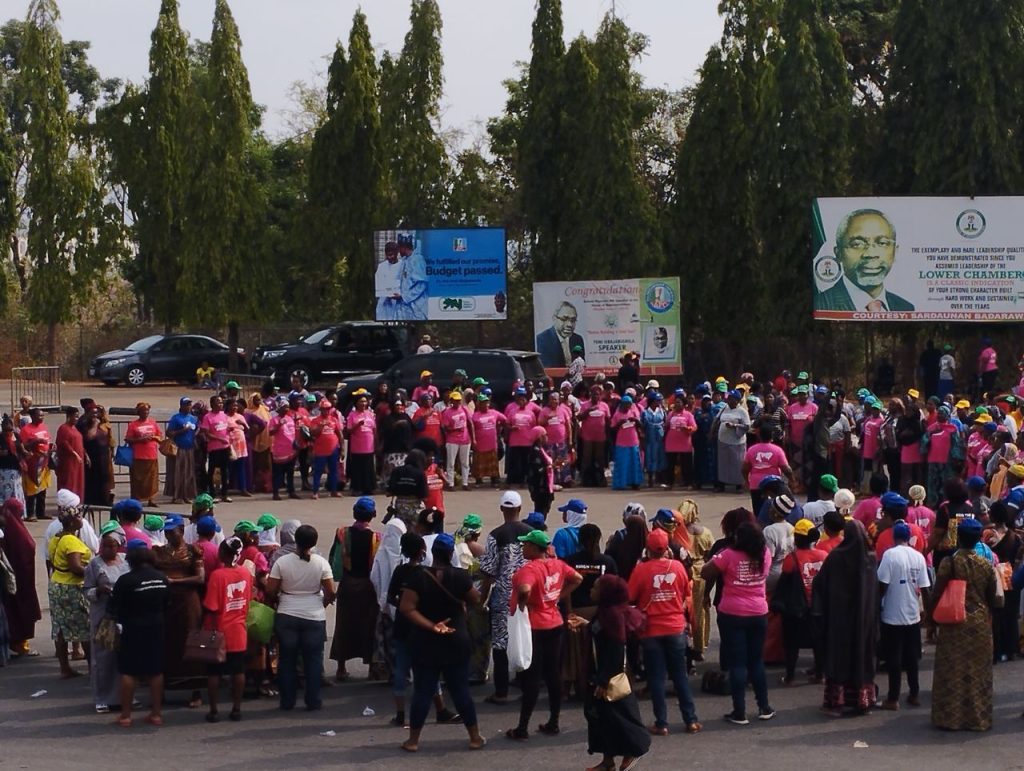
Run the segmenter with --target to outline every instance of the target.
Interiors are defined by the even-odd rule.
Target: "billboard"
[[[615,373],[620,365],[619,359],[626,350],[640,353],[642,371],[646,374],[673,374],[681,371],[680,287],[678,277],[668,278],[641,278],[601,281],[547,282],[533,284],[535,348],[549,374],[562,374],[573,357],[574,348],[579,347],[586,363],[586,373]]]
[[[451,229],[389,230],[374,232],[376,317],[379,321],[421,321],[505,319],[507,303],[506,276],[507,267],[505,230],[500,228],[463,228]]]
[[[813,261],[813,318],[828,320],[940,321],[987,322],[1024,321],[1024,197],[901,197],[897,198],[818,198],[813,205],[814,256]]]

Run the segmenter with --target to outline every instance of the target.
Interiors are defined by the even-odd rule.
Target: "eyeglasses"
[[[895,239],[887,237],[880,237],[870,241],[864,238],[854,237],[843,243],[843,248],[855,252],[863,253],[873,246],[884,249],[888,249],[895,246]]]
[[[559,321],[564,322],[576,323],[578,317],[572,316],[555,316],[555,319]]]

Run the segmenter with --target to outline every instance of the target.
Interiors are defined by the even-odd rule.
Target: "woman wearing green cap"
[[[84,591],[89,604],[90,637],[93,642],[90,652],[90,681],[95,709],[98,714],[109,713],[111,705],[118,704],[119,675],[117,668],[117,651],[103,647],[95,642],[100,623],[108,616],[108,604],[118,578],[128,572],[128,566],[119,550],[125,546],[125,534],[116,521],[111,521],[102,527],[99,554],[91,560],[86,568],[84,579]]]
[[[486,682],[491,650],[490,619],[486,607],[481,604],[467,608],[467,626],[471,643],[469,684],[481,684]],[[479,515],[472,513],[467,515],[455,533],[456,550],[453,564],[468,571],[477,591],[483,594],[483,575],[480,569],[480,559],[485,551],[484,544],[479,541],[482,531],[482,520]]]

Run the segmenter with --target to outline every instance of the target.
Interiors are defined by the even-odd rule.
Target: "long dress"
[[[108,615],[110,594],[100,591],[103,586],[112,589],[118,578],[128,572],[129,568],[122,554],[118,554],[112,564],[105,562],[102,557],[97,556],[91,560],[86,568],[84,580],[84,587],[89,606],[89,617],[91,638],[93,642],[90,652],[90,680],[94,705],[110,705],[119,703],[119,675],[117,667],[117,650],[106,650],[94,642],[100,622]]]
[[[84,463],[85,453],[83,439],[81,434],[73,424],[65,423],[58,428],[56,435],[57,468],[56,472],[58,489],[67,489],[84,499],[85,493],[85,467]]]
[[[931,718],[933,725],[941,729],[985,731],[992,728],[993,702],[992,624],[990,609],[1002,604],[996,596],[995,574],[990,563],[972,550],[958,550],[953,556],[942,561],[937,570],[935,596],[939,597],[949,579],[966,580],[966,619],[962,624],[940,626],[935,655]]]
[[[89,463],[84,472],[84,491],[83,502],[87,505],[94,505],[98,506],[109,505],[110,499],[109,492],[113,482],[111,465],[111,452],[110,434],[102,425],[98,423],[91,439],[88,435],[91,429],[88,425],[83,426],[83,447]]]
[[[611,702],[595,698],[592,693],[588,695],[584,712],[587,720],[589,753],[613,756],[639,757],[649,752],[651,741],[650,735],[641,718],[636,696],[632,693],[617,701]],[[596,651],[596,670],[593,684],[606,687],[611,678],[623,671],[625,660],[625,645],[610,638],[602,632],[599,621],[595,620],[589,624]]]
[[[695,482],[698,488],[707,484],[715,484],[717,480],[717,461],[716,452],[717,442],[710,438],[710,432],[716,416],[709,410],[697,409],[694,414],[698,430],[693,434]]]
[[[369,664],[374,654],[376,625],[379,612],[378,599],[370,578],[370,572],[381,541],[381,535],[358,523],[353,526],[339,529],[329,554],[329,559],[334,577],[338,582],[338,595],[336,609],[336,624],[329,657],[341,665],[349,659],[358,658]]]
[[[4,552],[13,568],[17,586],[16,594],[4,594],[2,600],[8,623],[12,649],[19,653],[27,649],[28,641],[34,638],[35,625],[41,618],[41,610],[37,594],[35,577],[36,563],[36,543],[21,519],[25,507],[14,498],[4,503],[0,516],[0,527],[4,532]]]
[[[661,473],[666,468],[666,458],[664,446],[666,416],[664,410],[660,407],[654,410],[649,407],[642,412],[642,420],[644,428],[644,440],[645,446],[644,461],[645,471],[649,474]]]
[[[205,683],[206,670],[202,665],[182,660],[186,639],[189,631],[200,628],[202,614],[199,585],[172,583],[167,619],[164,629],[164,670],[168,688],[196,688]],[[203,566],[202,552],[193,545],[182,544],[178,549],[173,549],[170,545],[154,548],[155,567],[166,575],[168,579],[188,578],[198,575]],[[198,682],[198,678],[203,678],[202,683]]]

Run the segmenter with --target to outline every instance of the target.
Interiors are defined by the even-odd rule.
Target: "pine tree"
[[[75,115],[69,111],[68,90],[62,77],[63,44],[57,25],[59,14],[55,0],[33,0],[28,11],[21,68],[21,94],[28,109],[26,125],[27,171],[24,205],[28,211],[28,240],[27,257],[31,266],[27,299],[30,320],[47,325],[47,360],[55,364],[57,325],[71,319],[75,304],[95,278],[96,266],[90,261],[89,246],[97,237],[89,217],[93,203],[94,177],[88,152],[74,152]]]
[[[206,326],[228,324],[228,343],[232,350],[229,368],[235,369],[239,322],[263,317],[262,310],[272,304],[265,294],[275,285],[265,266],[252,258],[257,252],[265,214],[263,191],[255,180],[252,154],[254,110],[247,71],[242,60],[238,29],[226,0],[217,0],[209,53],[208,69],[201,94],[205,110],[195,118],[196,176],[192,184],[181,271],[177,287],[185,321]]]
[[[571,112],[565,113],[563,99],[570,100],[579,95],[567,90],[563,82],[563,60],[565,56],[561,4],[560,0],[539,0],[532,30],[532,55],[527,75],[524,96],[525,108],[517,144],[517,163],[518,193],[525,222],[533,241],[531,257],[536,280],[551,280],[559,277],[564,267],[561,260],[562,238],[560,223],[563,209],[571,203],[564,198],[566,185],[571,184],[566,175],[562,121],[567,113],[573,122],[578,116]],[[582,63],[578,59],[573,65],[580,67]],[[577,57],[583,53],[581,44]]]
[[[356,12],[350,34],[348,60],[339,41],[330,67],[327,94],[327,118],[314,137],[310,160],[310,198],[317,241],[314,253],[322,275],[344,276],[344,297],[340,298],[347,314],[357,318],[365,317],[372,312],[373,298],[368,288],[372,286],[374,265],[371,236],[374,228],[390,224],[381,218],[385,197],[385,169],[378,95],[379,79],[368,28],[364,14]]]

